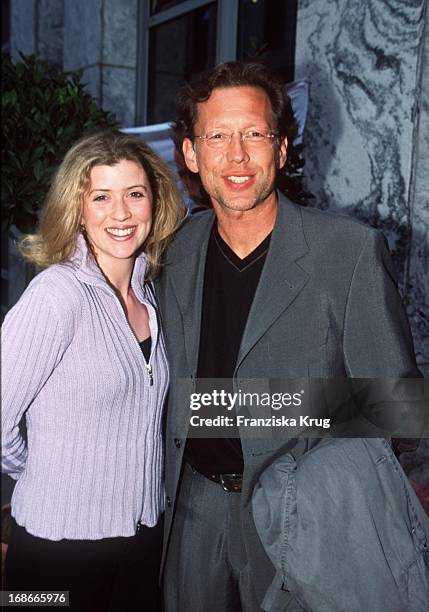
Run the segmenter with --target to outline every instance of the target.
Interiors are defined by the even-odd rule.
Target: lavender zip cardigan
[[[69,262],[52,266],[36,276],[17,303],[6,316],[2,334],[2,470],[17,481],[12,500],[12,513],[18,523],[33,535],[51,540],[70,539],[93,539],[134,535],[138,521],[151,527],[156,524],[164,508],[163,455],[161,416],[168,385],[168,368],[153,290],[144,280],[147,259],[142,255],[136,259],[131,284],[137,298],[148,307],[152,346],[149,363],[153,374],[152,385],[144,357],[114,291],[107,283],[87,248],[83,237],[79,236],[75,253]],[[23,414],[26,418],[28,442],[22,436],[18,426]]]

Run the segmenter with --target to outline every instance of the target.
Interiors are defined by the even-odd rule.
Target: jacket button
[[[181,440],[177,438],[175,438],[174,441],[175,446],[179,449],[181,448]]]
[[[172,506],[172,502],[171,497],[168,496],[166,499],[167,506],[170,507]]]

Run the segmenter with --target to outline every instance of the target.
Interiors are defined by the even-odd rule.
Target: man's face
[[[191,171],[199,173],[204,187],[210,196],[214,207],[219,204],[222,208],[238,211],[246,211],[265,203],[269,197],[273,193],[277,168],[283,166],[286,160],[286,140],[281,143],[280,150],[275,139],[267,139],[264,144],[255,145],[240,140],[240,135],[253,130],[265,132],[276,132],[269,98],[263,90],[256,87],[244,86],[232,88],[215,89],[207,101],[198,104],[198,116],[194,130],[195,136],[204,136],[211,132],[218,131],[234,135],[224,150],[211,149],[204,140],[196,138],[194,142],[185,138],[183,148],[186,164]]]

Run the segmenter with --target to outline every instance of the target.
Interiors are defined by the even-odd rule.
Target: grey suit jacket
[[[264,546],[278,572],[264,599],[262,608],[270,612],[282,610],[286,597],[280,586],[285,582],[305,611],[312,612],[426,612],[429,599],[429,520],[406,476],[387,442],[378,438],[326,439],[296,460],[290,452],[275,461],[263,472],[254,490],[252,503],[255,523]]]
[[[268,377],[278,378],[309,377],[419,377],[415,363],[409,326],[397,289],[391,261],[382,234],[347,217],[298,206],[279,196],[278,213],[265,263],[243,335],[234,375],[237,380]],[[215,218],[213,211],[204,211],[188,219],[169,248],[163,273],[156,284],[171,371],[171,386],[167,413],[165,474],[167,505],[165,521],[167,546],[177,492],[189,422],[189,406],[183,384],[186,379],[192,391],[197,369],[204,272],[208,241]],[[245,520],[243,524],[248,550],[260,544],[252,518],[250,502],[253,488],[262,471],[278,457],[292,448],[295,441],[275,438],[253,439],[241,436],[245,464],[242,497]]]

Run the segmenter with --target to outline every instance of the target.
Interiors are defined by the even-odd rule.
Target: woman
[[[161,428],[162,410],[168,383],[168,369],[151,280],[158,271],[162,253],[183,216],[182,198],[166,166],[142,140],[110,129],[84,138],[68,152],[55,177],[42,212],[39,233],[26,237],[21,248],[28,261],[48,268],[36,276],[4,321],[2,350],[3,370],[2,456],[3,470],[17,481],[12,500],[13,529],[6,562],[6,590],[69,590],[71,609],[96,611],[117,610],[158,610],[158,579],[164,502]],[[25,415],[26,435],[19,424]]]

